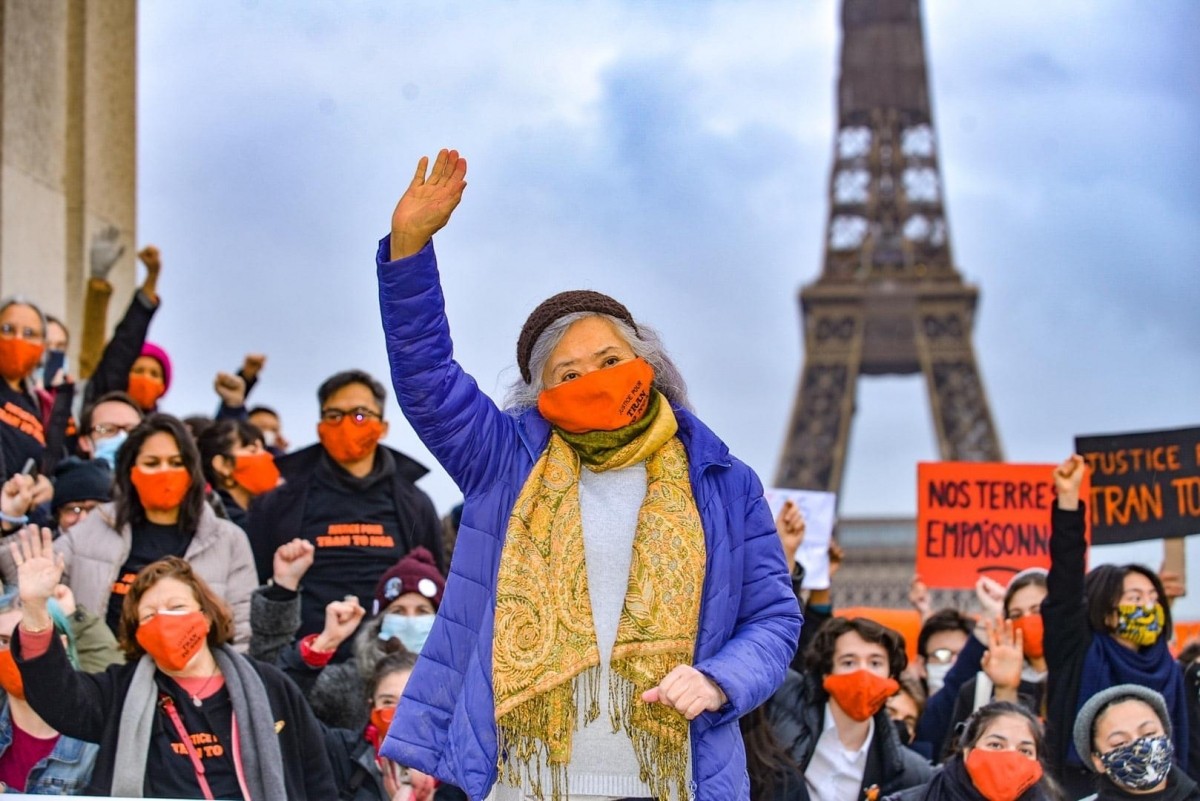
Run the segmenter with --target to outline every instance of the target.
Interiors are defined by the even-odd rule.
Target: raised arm
[[[1068,659],[1071,653],[1087,646],[1091,640],[1084,593],[1084,582],[1087,546],[1085,535],[1085,508],[1080,499],[1080,487],[1087,468],[1083,458],[1074,454],[1054,471],[1057,499],[1051,515],[1051,530],[1050,547],[1051,563],[1047,581],[1048,594],[1041,607],[1046,630],[1056,632],[1056,637],[1047,638],[1045,655],[1051,671]]]
[[[394,210],[390,235],[381,242],[377,257],[381,313],[393,383],[401,409],[420,438],[466,495],[500,471],[496,461],[511,458],[516,451],[516,427],[514,419],[500,411],[453,359],[453,350],[431,237],[446,224],[460,201],[465,184],[466,162],[454,151],[442,150],[427,175],[428,159],[421,158],[414,177]]]
[[[105,727],[106,715],[113,701],[112,673],[89,674],[79,673],[72,668],[55,630],[48,609],[48,602],[60,584],[64,565],[62,556],[54,552],[50,529],[29,526],[10,547],[13,560],[17,564],[22,606],[22,618],[11,645],[24,684],[27,700],[37,713],[58,732],[84,741],[99,742]]]

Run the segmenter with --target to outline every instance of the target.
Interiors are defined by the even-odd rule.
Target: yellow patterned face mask
[[[1118,604],[1118,615],[1116,635],[1140,647],[1152,645],[1157,641],[1163,632],[1165,621],[1165,614],[1161,604],[1156,603],[1152,606],[1143,606],[1135,604]]]

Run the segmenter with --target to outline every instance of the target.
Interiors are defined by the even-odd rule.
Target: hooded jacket
[[[534,409],[517,416],[499,410],[455,361],[432,244],[410,258],[388,263],[389,240],[382,240],[377,259],[383,325],[394,384],[401,407],[417,434],[463,491],[464,508],[446,590],[438,615],[396,714],[406,725],[392,727],[382,751],[383,755],[461,787],[472,800],[482,799],[496,782],[498,757],[491,661],[497,574],[511,508],[551,435],[550,425]],[[782,680],[797,645],[801,619],[771,515],[759,480],[747,466],[731,456],[723,443],[690,412],[677,408],[678,436],[688,453],[690,481],[706,538],[706,568],[693,666],[720,685],[729,701],[720,711],[703,713],[690,723],[694,794],[701,801],[749,799],[749,785],[738,718],[766,700]]]

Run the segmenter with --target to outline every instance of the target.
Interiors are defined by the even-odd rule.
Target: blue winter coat
[[[385,237],[377,254],[381,311],[393,381],[402,410],[419,436],[464,493],[464,508],[444,598],[382,749],[383,755],[463,788],[476,801],[487,795],[497,778],[497,741],[491,673],[496,579],[510,512],[532,468],[549,441],[550,425],[533,409],[517,417],[500,410],[453,359],[452,346],[432,243],[411,257],[388,263],[391,242]],[[759,480],[714,434],[689,412],[676,408],[680,439],[688,452],[691,484],[704,527],[707,557],[694,666],[718,684],[730,700],[720,711],[703,713],[690,724],[695,794],[700,801],[726,801],[750,798],[738,718],[767,700],[780,684],[797,645],[801,618],[772,518]]]

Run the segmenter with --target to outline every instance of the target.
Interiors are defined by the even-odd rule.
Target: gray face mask
[[[1114,783],[1123,788],[1143,791],[1153,789],[1165,779],[1170,771],[1174,754],[1173,743],[1167,735],[1144,737],[1100,755],[1106,774]]]
[[[926,681],[929,697],[931,697],[941,690],[944,684],[946,675],[953,665],[953,661],[948,663],[927,663],[925,668],[927,676]]]

